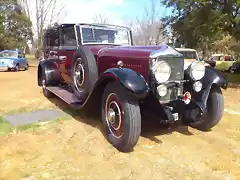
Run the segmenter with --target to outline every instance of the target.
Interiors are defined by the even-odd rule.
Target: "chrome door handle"
[[[67,57],[65,56],[59,56],[59,60],[63,61],[67,59]]]

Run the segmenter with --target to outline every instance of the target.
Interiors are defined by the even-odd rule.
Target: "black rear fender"
[[[61,80],[61,75],[58,69],[58,67],[57,63],[52,60],[44,60],[39,62],[37,74],[38,76],[38,86],[42,86],[42,72],[45,71],[46,77],[46,84],[49,85],[56,85],[60,84]]]

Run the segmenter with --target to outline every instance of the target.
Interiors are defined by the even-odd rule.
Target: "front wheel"
[[[17,73],[20,69],[20,67],[18,63],[15,68],[15,70]]]
[[[29,69],[29,64],[27,64],[24,70],[25,70],[25,71]]]
[[[137,101],[131,96],[128,93],[120,84],[115,82],[106,85],[102,98],[102,119],[104,128],[106,135],[107,140],[116,148],[120,151],[124,152],[131,151],[138,141],[141,131],[141,117],[139,105]]]
[[[207,111],[208,111],[201,120],[198,121],[190,124],[190,126],[199,130],[206,131],[210,130],[213,127],[218,124],[222,117],[224,109],[224,98],[222,94],[222,92],[220,88],[216,86],[213,86],[211,89],[208,99],[207,104]]]

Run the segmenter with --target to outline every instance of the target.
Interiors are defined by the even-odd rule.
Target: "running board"
[[[47,89],[58,97],[64,101],[68,104],[74,107],[76,107],[81,106],[84,102],[78,99],[78,98],[75,94],[71,92],[69,87],[67,86],[57,87],[53,87],[49,86],[51,87],[46,87],[46,89]]]

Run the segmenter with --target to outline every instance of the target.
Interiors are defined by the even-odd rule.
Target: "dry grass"
[[[144,179],[192,179],[196,180],[205,179],[240,179],[240,126],[239,115],[232,115],[225,112],[223,119],[211,132],[204,133],[187,127],[178,127],[171,130],[152,128],[141,137],[135,149],[135,151],[127,154],[121,153],[116,150],[106,141],[101,132],[100,123],[94,119],[88,119],[81,114],[70,116],[67,121],[62,121],[54,125],[48,126],[39,131],[33,131],[12,133],[7,136],[0,136],[0,178],[7,180],[28,179],[87,179],[91,180],[98,179],[105,180]],[[14,73],[16,72],[0,73],[0,83],[1,81],[0,113],[8,113],[14,111],[30,111],[28,110],[56,107],[53,103],[43,97],[41,90],[37,87],[36,76],[36,68],[30,68],[29,71]],[[232,89],[228,89],[224,94],[226,98],[226,110],[239,111],[240,103],[240,90]],[[53,101],[64,109],[65,106],[58,100]]]

